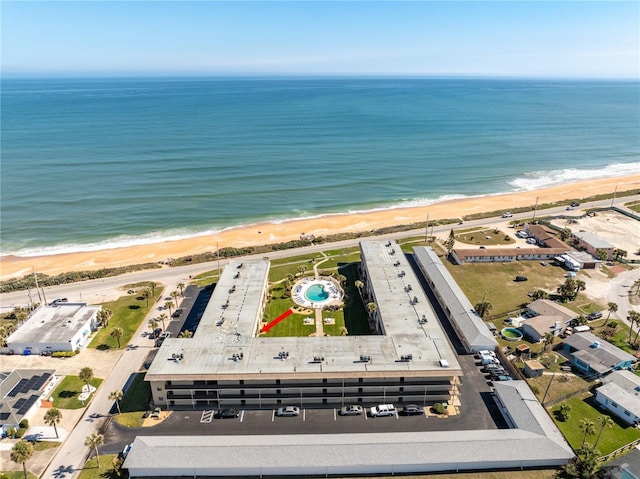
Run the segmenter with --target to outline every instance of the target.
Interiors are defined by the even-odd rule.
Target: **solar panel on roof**
[[[39,390],[46,381],[47,379],[44,375],[42,376],[37,376],[36,379],[35,383],[33,385],[33,389],[35,390]]]
[[[37,395],[31,395],[25,402],[17,411],[17,415],[24,415],[33,405],[36,401],[37,401],[38,397]]]
[[[25,398],[19,398],[14,405],[14,408],[19,408],[23,405],[26,400]]]
[[[11,391],[7,396],[14,397],[21,393],[21,391],[22,387],[29,381],[26,379],[21,379]]]

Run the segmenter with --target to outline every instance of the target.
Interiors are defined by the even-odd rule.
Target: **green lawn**
[[[66,409],[79,409],[87,405],[87,402],[83,403],[78,399],[78,395],[82,392],[82,387],[84,386],[84,382],[77,376],[66,376],[55,389],[52,395],[53,399],[53,405],[55,408]],[[94,378],[89,383],[97,389],[104,379]],[[90,396],[89,401],[93,398],[94,393]]]
[[[630,209],[636,212],[640,213],[640,201],[632,201],[634,202],[625,203],[624,207],[625,206]]]
[[[581,447],[584,433],[580,430],[579,426],[581,419],[586,419],[595,423],[595,435],[591,436],[587,436],[587,442],[594,443],[601,428],[598,417],[606,414],[596,409],[594,400],[592,395],[585,399],[577,398],[572,398],[554,407],[551,414],[559,428],[562,432],[567,440],[574,449]],[[616,422],[613,427],[604,429],[597,445],[601,455],[606,455],[623,446],[639,438],[640,438],[640,430],[632,427],[624,426],[620,423]],[[561,404],[568,404],[571,408],[569,421],[561,422],[556,419],[554,412],[560,408]],[[611,417],[615,422],[615,417]]]
[[[162,293],[162,288],[156,286],[155,291],[155,297],[151,297],[147,300],[138,293],[124,296],[115,301],[102,304],[103,308],[108,308],[113,311],[113,315],[110,319],[107,327],[99,329],[88,347],[99,349],[113,349],[118,348],[118,342],[116,338],[109,336],[115,327],[119,327],[123,329],[124,334],[120,339],[120,348],[125,347],[130,341],[133,335],[149,311],[153,307],[160,297]]]
[[[114,454],[105,454],[99,456],[100,462],[100,467],[98,467],[95,456],[91,459],[87,461],[83,469],[79,475],[79,479],[121,479],[127,476],[125,474],[119,475],[113,470],[113,459],[118,456]]]
[[[473,245],[505,245],[514,244],[515,240],[512,235],[496,230],[490,229],[479,229],[474,231],[458,233],[454,230],[456,242]]]
[[[137,427],[142,427],[144,422],[144,418],[145,412],[139,411],[133,412],[124,412],[120,414],[116,414],[114,417],[115,422],[123,426],[136,428]]]
[[[24,474],[22,470],[22,466],[20,465],[21,470],[17,471],[7,471],[9,472],[0,471],[0,479],[24,479]],[[29,471],[27,465],[27,475],[28,479],[37,479],[39,477]],[[14,464],[16,463],[11,463]]]
[[[48,441],[38,441],[33,443],[33,447],[34,451],[43,451],[56,448],[60,446],[62,444],[58,442]]]

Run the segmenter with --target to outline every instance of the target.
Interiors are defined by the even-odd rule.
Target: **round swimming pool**
[[[319,279],[313,278],[305,278],[295,284],[292,289],[292,298],[295,303],[306,308],[321,308],[331,305],[341,305],[344,294],[341,287],[334,281],[330,278],[323,277]]]
[[[325,290],[324,286],[321,284],[312,284],[305,292],[305,297],[311,301],[314,302],[322,301],[326,300],[330,296],[329,292]]]
[[[509,341],[518,341],[522,339],[523,335],[523,334],[519,329],[515,328],[510,328],[506,327],[508,328],[503,328],[501,331],[501,336],[505,339]]]

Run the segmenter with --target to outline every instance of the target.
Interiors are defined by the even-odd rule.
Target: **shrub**
[[[26,432],[27,429],[25,428],[20,427],[16,432],[15,434],[15,438],[19,439],[23,437]]]
[[[76,352],[72,351],[56,351],[52,353],[52,357],[72,357],[76,355]]]
[[[446,408],[443,404],[444,403],[435,403],[432,407],[432,409],[435,413],[440,414],[448,414],[448,412]]]
[[[27,419],[23,419],[19,424],[19,428],[22,428],[27,429],[29,426],[29,421]]]

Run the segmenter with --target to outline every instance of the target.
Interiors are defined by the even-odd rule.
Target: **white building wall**
[[[624,408],[618,404],[612,401],[606,396],[599,391],[596,391],[596,401],[603,405],[606,409],[610,411],[626,423],[630,425],[636,423],[640,422],[640,417],[629,411]]]

